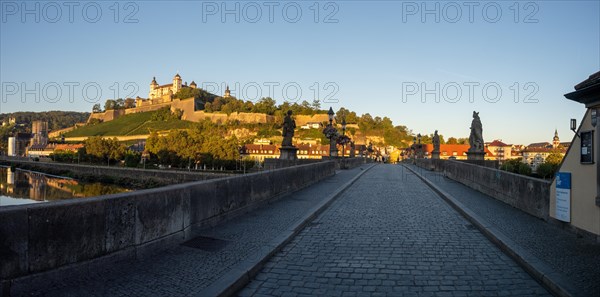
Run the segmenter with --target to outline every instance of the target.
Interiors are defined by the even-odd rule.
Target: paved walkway
[[[517,245],[517,249],[522,249],[533,255],[542,262],[552,271],[558,273],[560,278],[568,284],[571,293],[577,296],[600,296],[600,244],[585,238],[580,238],[575,234],[536,218],[506,204],[445,177],[440,173],[428,171],[412,165],[406,165],[416,171],[478,215],[500,231]],[[401,174],[412,176],[410,171],[406,170]]]
[[[294,193],[254,211],[208,230],[201,230],[198,235],[218,239],[212,242],[205,242],[194,248],[182,245],[140,261],[120,263],[108,268],[91,271],[86,275],[68,276],[53,280],[48,280],[43,284],[31,284],[29,292],[23,292],[29,296],[200,296],[202,291],[222,277],[231,274],[231,270],[243,261],[253,261],[263,247],[282,234],[308,213],[347,183],[371,165],[365,165],[351,170],[340,171],[334,176],[303,190]]]
[[[306,228],[268,262],[264,268],[246,288],[239,292],[239,296],[546,296],[550,294],[445,202],[418,178],[399,165],[379,165],[367,172],[326,211]]]

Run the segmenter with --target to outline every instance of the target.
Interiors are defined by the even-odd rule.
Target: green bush
[[[548,178],[554,176],[554,175],[558,169],[558,164],[555,164],[551,162],[543,162],[545,163],[539,165],[536,171],[537,174],[542,178]]]
[[[531,175],[532,170],[531,169],[527,164],[523,163],[520,162],[517,169],[516,173],[523,175]]]
[[[133,152],[127,152],[125,156],[124,161],[126,167],[138,167],[138,163],[139,164],[141,159],[141,155],[139,153]]]

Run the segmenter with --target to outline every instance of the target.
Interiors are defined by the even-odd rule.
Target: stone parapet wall
[[[14,164],[18,167],[25,165],[30,170],[45,172],[52,172],[67,171],[82,175],[99,176],[105,176],[129,178],[134,178],[142,180],[147,179],[152,179],[163,183],[178,183],[218,178],[231,176],[234,174],[220,173],[212,173],[192,171],[174,170],[141,169],[135,168],[83,165],[63,163],[27,161],[28,160],[2,157],[8,164]]]
[[[549,210],[550,182],[542,179],[533,178],[496,169],[467,163],[466,162],[450,160],[416,159],[415,161],[417,166],[430,170],[441,172],[447,177],[458,182],[501,201],[541,219],[548,220]]]
[[[3,288],[10,288],[11,283],[18,278],[17,283],[26,283],[27,278],[43,272],[51,272],[64,266],[70,269],[105,259],[107,265],[115,259],[130,259],[167,245],[178,244],[190,238],[192,227],[204,227],[245,212],[289,192],[295,191],[335,174],[335,162],[320,162],[310,164],[238,176],[174,185],[160,188],[82,199],[76,199],[36,204],[9,206],[0,208],[0,278]]]

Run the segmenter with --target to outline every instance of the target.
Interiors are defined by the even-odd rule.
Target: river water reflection
[[[10,205],[24,204],[76,198],[92,197],[129,191],[129,190],[115,185],[96,182],[83,182],[68,178],[21,170],[17,169],[13,172],[8,167],[0,167],[0,207]]]

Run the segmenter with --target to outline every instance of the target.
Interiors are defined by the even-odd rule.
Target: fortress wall
[[[309,122],[329,122],[329,119],[327,114],[316,114],[311,116],[309,115],[294,115],[296,124],[297,127],[304,125]]]
[[[130,114],[144,112],[148,112],[157,110],[161,108],[171,106],[171,102],[166,102],[168,103],[162,103],[132,108],[125,109],[125,114]]]
[[[171,106],[171,110],[178,109],[183,111],[182,120],[197,122],[207,119],[215,123],[225,123],[228,121],[239,121],[243,123],[258,123],[262,124],[275,122],[275,117],[270,115],[259,113],[242,113],[235,112],[228,115],[223,113],[207,113],[201,110],[197,111],[195,108],[195,100],[191,98],[181,100],[177,98],[170,102],[148,105],[132,108],[117,110],[111,110],[100,113],[93,113],[88,120],[95,118],[99,119],[105,122],[113,120],[120,116],[125,115],[142,112],[151,112],[167,106]],[[298,127],[309,122],[328,122],[328,114],[317,114],[312,116],[306,115],[295,115],[295,120]]]
[[[91,119],[99,119],[105,122],[111,121],[125,114],[126,114],[126,110],[122,109],[117,109],[119,110],[108,110],[104,112],[100,113],[92,113],[88,119],[88,123]]]
[[[191,237],[193,227],[202,228],[250,211],[283,195],[303,188],[335,174],[335,162],[320,162],[311,164],[230,177],[175,185],[159,188],[81,199],[76,199],[24,205],[0,207],[0,264],[0,280],[9,295],[18,295],[20,290],[25,291],[37,283],[57,280],[66,273],[80,274],[118,261],[135,259],[181,243]]]

